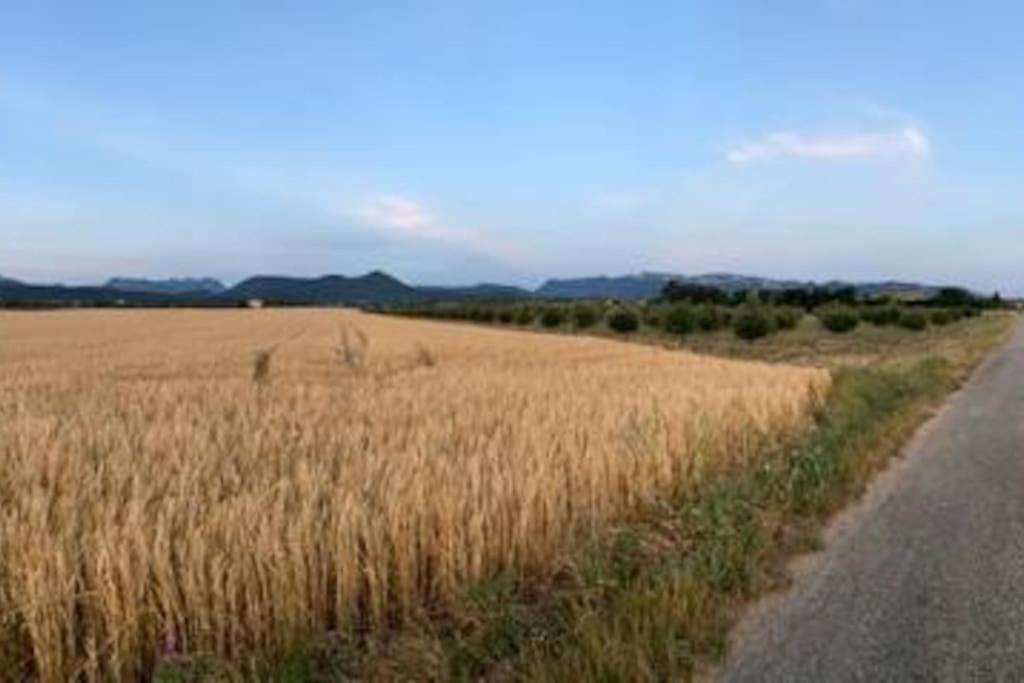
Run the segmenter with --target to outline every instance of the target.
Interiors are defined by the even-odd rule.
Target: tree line
[[[837,334],[850,332],[862,324],[899,327],[912,332],[920,332],[931,326],[943,326],[1003,304],[998,298],[979,298],[966,290],[951,288],[940,289],[932,298],[914,301],[900,301],[892,297],[860,297],[854,288],[732,292],[704,286],[669,282],[659,297],[643,302],[625,302],[613,300],[457,302],[442,302],[374,308],[379,312],[414,317],[568,331],[604,330],[623,335],[645,332],[680,337],[693,334],[730,330],[738,338],[752,340],[797,327],[808,314],[817,319],[825,330]]]

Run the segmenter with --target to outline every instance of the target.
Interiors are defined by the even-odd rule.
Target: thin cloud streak
[[[786,158],[791,158],[827,162],[837,162],[861,160],[892,160],[925,163],[932,155],[932,146],[928,138],[917,126],[909,125],[897,130],[891,131],[814,136],[795,132],[775,132],[756,140],[742,143],[729,150],[725,157],[730,163],[741,165]]]
[[[531,261],[520,247],[482,231],[450,226],[436,217],[425,205],[410,198],[395,194],[381,194],[369,198],[352,215],[362,226],[387,233],[402,239],[434,243],[483,256],[494,261],[511,266],[520,267]]]
[[[119,109],[54,98],[4,82],[0,88],[0,109],[12,107],[35,114],[63,137],[132,163],[161,168],[191,179],[199,179],[206,184],[299,207],[319,220],[321,216],[347,219],[347,223],[336,225],[324,235],[325,241],[332,241],[340,233],[354,228],[365,233],[389,236],[397,240],[436,244],[455,251],[484,257],[491,261],[520,269],[532,261],[522,248],[485,231],[451,226],[435,217],[423,204],[397,194],[373,195],[355,210],[338,210],[337,196],[357,193],[345,175],[314,169],[288,169],[247,165],[189,154],[185,145],[155,127],[151,119],[140,129],[130,116],[114,123],[96,115],[97,111],[115,111]]]

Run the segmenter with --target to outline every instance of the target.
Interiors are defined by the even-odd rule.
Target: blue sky
[[[728,271],[807,278],[909,278],[1023,293],[1024,147],[1024,8],[1017,3],[808,0],[689,2],[256,2],[34,2],[0,3],[0,274],[36,281],[92,282],[113,275],[156,276],[213,275],[231,281],[254,273],[355,274],[379,267],[415,283],[466,283],[484,280],[533,284],[546,277],[656,270],[687,272]]]

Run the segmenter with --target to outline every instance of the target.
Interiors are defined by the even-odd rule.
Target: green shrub
[[[954,321],[953,317],[949,311],[942,309],[930,311],[929,318],[930,323],[939,326],[944,326]]]
[[[913,331],[922,331],[926,329],[928,325],[928,320],[924,313],[917,311],[904,310],[906,311],[901,311],[898,322],[899,326],[905,329]]]
[[[627,308],[619,307],[611,310],[608,314],[607,319],[608,327],[614,331],[623,334],[635,332],[639,327],[639,318],[635,312]]]
[[[504,308],[499,310],[497,314],[497,319],[499,323],[506,324],[510,324],[514,322],[515,318],[514,312],[510,309]]]
[[[732,322],[733,331],[738,338],[751,341],[766,336],[772,332],[774,327],[774,319],[761,306],[747,305],[737,312]]]
[[[553,306],[548,306],[542,311],[540,318],[541,325],[547,328],[555,328],[561,326],[565,320],[565,314],[561,307]]]
[[[599,314],[595,307],[589,304],[585,304],[581,303],[574,306],[571,313],[573,325],[578,329],[586,329],[591,327],[597,323],[599,318]]]
[[[527,326],[532,324],[536,317],[534,309],[528,306],[522,306],[515,311],[515,322],[519,325]]]
[[[869,307],[861,311],[861,319],[864,321],[876,326],[885,326],[895,324],[899,321],[900,313],[898,309],[890,306],[882,306],[878,307]]]
[[[486,307],[475,307],[469,311],[469,319],[475,322],[490,323],[494,321],[495,317],[495,311]]]
[[[696,316],[691,307],[684,305],[674,305],[667,312],[664,318],[663,327],[667,333],[675,335],[685,335],[694,331],[697,326],[697,321]]]
[[[644,324],[650,327],[658,328],[662,327],[666,310],[666,306],[655,304],[649,304],[642,310],[642,319]]]
[[[860,322],[860,318],[857,312],[852,308],[841,306],[828,306],[815,311],[816,316],[827,330],[840,334],[849,332],[856,328]]]
[[[796,328],[803,317],[803,311],[790,307],[779,307],[774,310],[775,323],[778,329],[787,330]]]
[[[697,325],[701,331],[710,332],[720,329],[728,324],[728,320],[725,314],[716,306],[712,304],[705,304],[697,309],[696,318]]]
[[[967,306],[977,299],[969,290],[958,287],[943,287],[939,291],[932,299],[930,303],[944,307]]]

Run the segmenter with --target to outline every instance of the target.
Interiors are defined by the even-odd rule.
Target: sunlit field
[[[727,468],[742,467],[773,443],[802,429],[830,384],[824,370],[719,359],[607,340],[558,336],[370,316],[346,310],[73,311],[0,315],[0,670],[45,681],[128,679],[148,675],[161,660],[201,653],[244,664],[302,641],[344,628],[372,629],[402,621],[422,609],[443,610],[467,584],[507,569],[540,580],[558,569],[588,532],[655,497],[667,496]]]

